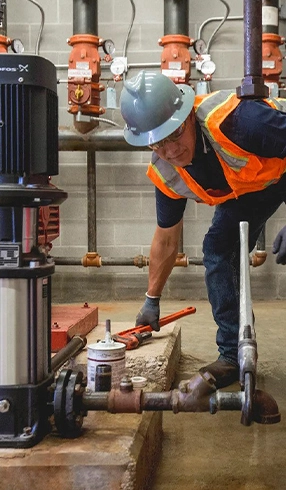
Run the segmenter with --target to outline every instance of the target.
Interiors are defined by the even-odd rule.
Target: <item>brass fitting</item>
[[[82,258],[81,262],[84,267],[101,267],[101,256],[96,252],[89,252]]]
[[[139,267],[137,268],[142,268],[149,265],[149,261],[148,257],[141,255],[134,257],[134,266]]]
[[[261,265],[265,262],[267,257],[267,253],[264,251],[256,251],[253,256],[252,254],[251,260],[251,264],[253,267],[257,267]]]
[[[188,267],[189,264],[189,260],[185,253],[178,253],[177,256],[174,266],[183,267]]]

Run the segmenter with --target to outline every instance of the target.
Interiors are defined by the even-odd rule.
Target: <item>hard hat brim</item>
[[[193,89],[189,86],[184,84],[177,84],[177,87],[182,91],[182,103],[179,109],[173,113],[171,117],[161,125],[149,131],[136,134],[126,125],[124,129],[124,138],[130,145],[137,146],[148,146],[156,143],[164,139],[177,129],[186,119],[190,113],[194,105],[195,93]]]

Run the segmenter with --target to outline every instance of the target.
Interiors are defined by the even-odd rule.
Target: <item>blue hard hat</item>
[[[149,72],[142,70],[136,76],[125,82],[120,99],[120,107],[122,116],[126,123],[124,130],[124,136],[127,142],[134,146],[146,146],[151,145],[165,138],[178,128],[185,120],[191,112],[194,102],[195,94],[192,88],[185,84],[176,84],[166,76],[161,73]]]

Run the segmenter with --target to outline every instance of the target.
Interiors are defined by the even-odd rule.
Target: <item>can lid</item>
[[[96,343],[90,344],[86,347],[88,347],[88,349],[97,350],[116,350],[120,349],[125,351],[126,349],[126,345],[120,342],[110,341],[112,342],[106,342],[103,340],[101,340]]]
[[[140,376],[133,376],[135,377],[131,377],[131,381],[132,381],[134,389],[135,388],[142,388],[146,386],[147,384],[147,378]]]

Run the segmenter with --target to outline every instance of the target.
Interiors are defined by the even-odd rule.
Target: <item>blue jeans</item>
[[[263,191],[246,194],[235,200],[230,200],[216,207],[212,223],[204,239],[203,248],[205,270],[205,277],[209,300],[211,305],[214,319],[218,326],[216,340],[220,356],[233,364],[237,364],[239,324],[239,292],[240,256],[239,221],[245,221],[249,222],[249,252],[254,248],[263,226],[266,222],[286,199],[286,175],[285,173],[278,183],[268,187]]]

